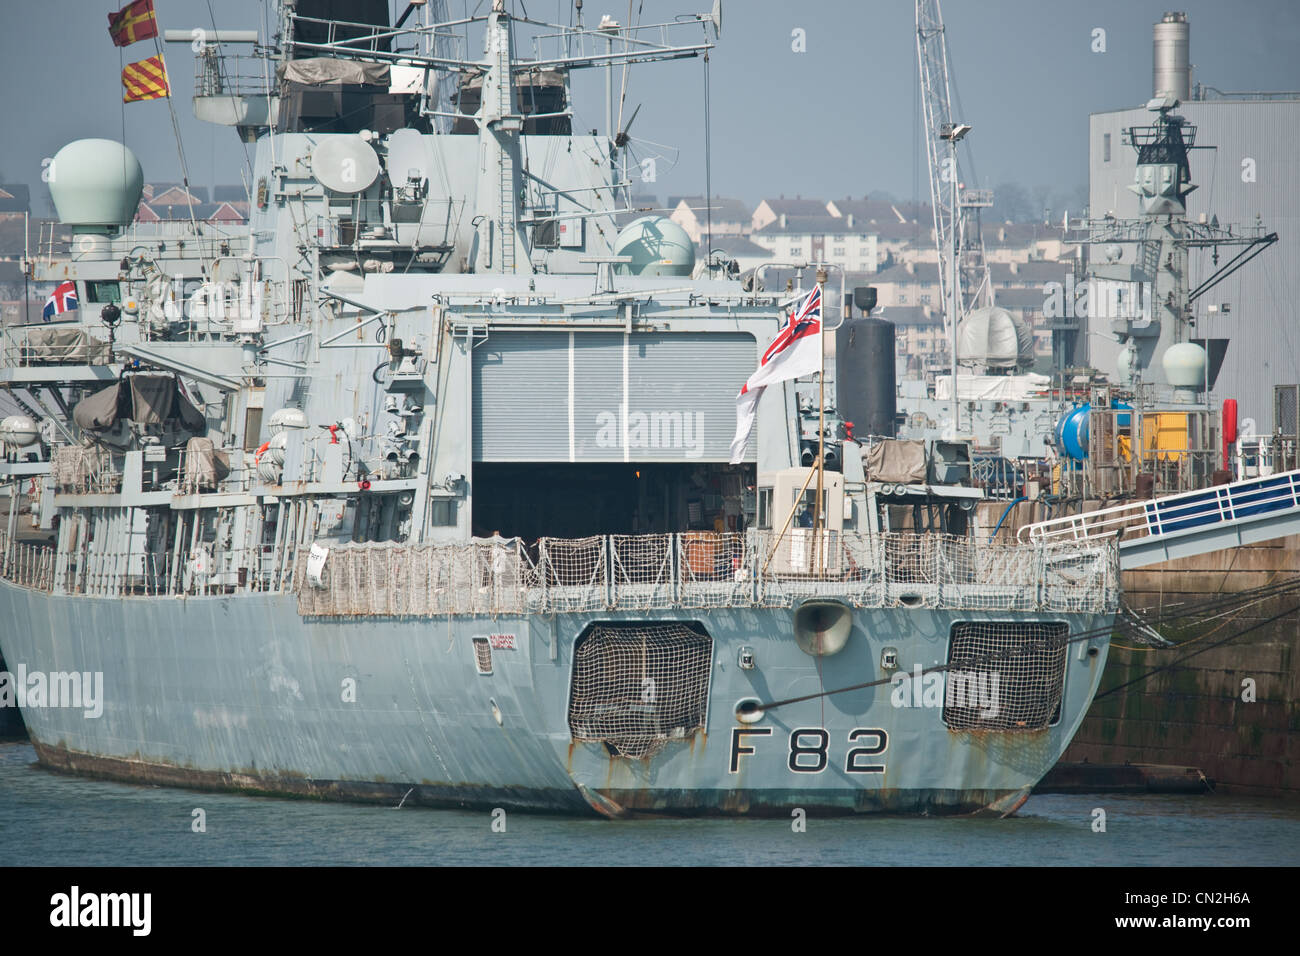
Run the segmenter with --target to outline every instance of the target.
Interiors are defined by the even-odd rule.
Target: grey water
[[[1045,795],[1032,797],[1015,818],[808,817],[799,833],[794,820],[730,818],[617,821],[512,813],[494,819],[493,813],[354,805],[212,793],[90,780],[48,772],[36,766],[34,749],[25,742],[0,743],[0,845],[6,865],[86,866],[325,865],[576,865],[655,866],[690,865],[835,865],[1272,866],[1300,864],[1300,803],[1209,795]],[[1105,832],[1095,829],[1100,808],[1105,814]]]

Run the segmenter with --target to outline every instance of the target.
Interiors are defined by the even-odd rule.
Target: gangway
[[[1118,506],[1034,523],[1020,528],[1019,539],[1045,543],[1092,542],[1109,536],[1118,537],[1120,568],[1125,570],[1300,533],[1300,469],[1148,500],[1129,502]]]

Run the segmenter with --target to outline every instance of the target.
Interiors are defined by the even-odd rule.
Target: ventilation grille
[[[667,741],[684,739],[705,726],[712,646],[710,637],[682,623],[631,625],[593,625],[576,650],[569,716],[570,730],[575,740],[603,742],[615,755],[639,758],[654,755]]]
[[[472,641],[476,668],[479,674],[492,674],[492,653],[489,639],[485,637],[474,637]]]
[[[1068,627],[1065,623],[966,622],[953,624],[947,672],[944,676],[944,724],[953,730],[1042,730],[1058,718],[1063,689]]]
[[[1275,416],[1274,420],[1275,428],[1282,436],[1294,438],[1300,435],[1300,385],[1275,385]]]

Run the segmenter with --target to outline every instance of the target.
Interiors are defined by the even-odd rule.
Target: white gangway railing
[[[1300,470],[1296,470],[1148,500],[1134,501],[1105,509],[1051,519],[1022,527],[1018,534],[1021,541],[1055,543],[1094,541],[1105,536],[1118,536],[1121,547],[1131,541],[1193,534],[1237,524],[1266,522],[1292,512],[1300,513]]]

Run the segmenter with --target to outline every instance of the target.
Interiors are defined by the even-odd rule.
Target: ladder
[[[514,195],[513,162],[500,162],[499,169],[501,272],[512,275],[516,270],[517,199]],[[509,128],[512,122],[518,119],[512,115],[512,97],[513,79],[510,67],[509,43],[504,38],[497,45],[497,113],[503,128]]]

